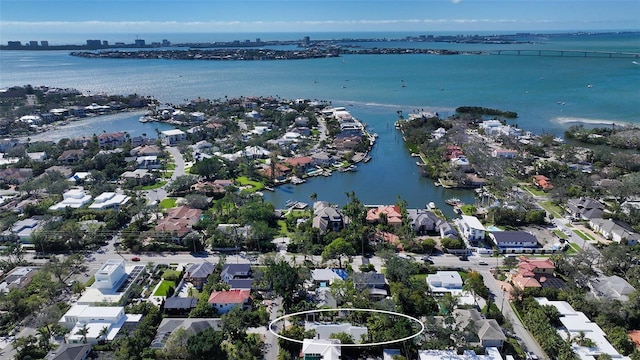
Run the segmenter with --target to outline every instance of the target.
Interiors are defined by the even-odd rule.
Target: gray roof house
[[[312,223],[312,227],[319,228],[322,233],[329,231],[339,232],[349,222],[339,211],[339,210],[329,205],[329,203],[325,201],[316,201],[313,205],[314,211],[314,215]]]
[[[156,335],[151,344],[151,348],[159,349],[164,348],[166,340],[173,332],[179,328],[183,328],[191,335],[199,333],[209,328],[212,328],[218,331],[222,330],[221,318],[214,318],[210,319],[204,318],[164,318],[161,323],[156,332]]]
[[[226,264],[223,268],[221,274],[221,278],[226,281],[239,278],[245,278],[249,277],[251,273],[251,269],[250,264],[246,263],[242,264]]]
[[[212,274],[215,268],[215,264],[205,261],[203,263],[191,265],[185,272],[184,276],[186,280],[190,281],[196,288],[201,289],[206,282],[208,277]]]
[[[431,211],[423,209],[407,209],[407,215],[410,222],[413,230],[419,234],[424,234],[430,232],[438,231],[438,226],[446,222],[439,218],[436,214]]]
[[[368,288],[371,300],[381,300],[385,298],[389,295],[388,288],[384,274],[375,272],[360,272],[354,273],[351,277],[355,287],[358,291],[362,291]]]
[[[192,309],[196,307],[198,300],[197,298],[189,297],[169,297],[165,300],[164,307],[164,313],[171,315],[187,315]]]
[[[494,231],[489,233],[489,236],[494,242],[498,248],[530,248],[537,247],[538,243],[537,238],[533,235],[527,232],[521,231]]]
[[[599,233],[604,237],[613,241],[620,243],[626,240],[626,244],[630,245],[634,245],[640,242],[640,234],[636,233],[627,223],[620,221],[616,221],[608,219],[594,218],[589,220],[589,224],[593,230]]]
[[[609,299],[623,301],[628,301],[629,299],[628,295],[635,291],[635,288],[624,279],[618,276],[600,276],[589,281],[589,286],[593,295],[600,299]]]
[[[447,222],[443,222],[438,226],[438,230],[440,233],[440,237],[443,238],[449,237],[450,238],[455,238],[459,237],[457,231],[453,225]]]
[[[579,219],[583,219],[588,220],[594,218],[600,218],[604,212],[605,205],[596,200],[591,198],[585,197],[575,198],[567,200],[567,211],[573,216]]]
[[[475,309],[466,310],[462,309],[456,309],[454,312],[457,322],[460,327],[465,328],[470,324],[472,324],[476,331],[480,344],[484,347],[494,347],[501,348],[506,338],[498,322],[494,319],[486,319]]]
[[[58,349],[51,353],[47,355],[46,360],[83,360],[87,358],[92,348],[92,344],[72,344],[62,343]]]

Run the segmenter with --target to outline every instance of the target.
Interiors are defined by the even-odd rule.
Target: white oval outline
[[[421,329],[416,333],[406,337],[394,340],[373,343],[355,344],[343,344],[339,343],[335,344],[326,344],[330,346],[351,347],[363,347],[387,345],[405,341],[412,339],[420,335],[424,331],[425,327],[424,323],[417,318],[401,313],[383,310],[371,309],[349,308],[333,308],[331,309],[319,309],[303,311],[284,315],[277,318],[271,321],[268,326],[269,331],[278,338],[296,343],[303,344],[305,340],[298,340],[283,336],[275,332],[272,327],[275,323],[286,319],[295,316],[313,313],[349,311],[357,311],[373,313],[378,313],[399,316],[406,318],[421,325]],[[313,339],[305,339],[308,340],[315,340]]]

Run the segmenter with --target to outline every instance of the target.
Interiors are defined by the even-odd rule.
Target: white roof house
[[[69,310],[59,321],[60,325],[71,330],[66,338],[67,343],[73,344],[86,342],[92,344],[97,344],[100,339],[107,340],[113,340],[119,331],[126,322],[136,322],[140,321],[142,315],[125,315],[123,307],[92,306],[84,305],[74,305]],[[85,327],[88,333],[82,336],[81,332]]]
[[[627,360],[630,358],[620,355],[617,351],[606,338],[606,334],[596,323],[592,322],[584,313],[576,311],[572,308],[570,304],[564,301],[550,301],[546,298],[535,298],[540,305],[548,305],[556,307],[561,316],[559,320],[563,324],[563,329],[558,329],[558,333],[566,340],[570,335],[573,338],[579,337],[581,332],[596,345],[592,348],[581,346],[575,343],[571,344],[572,350],[579,356],[581,360],[595,360],[600,354],[606,354],[615,359],[622,359]]]
[[[480,240],[484,239],[486,230],[485,228],[477,217],[473,216],[462,215],[460,219],[458,220],[458,224],[462,230],[462,234],[463,238],[471,241]]]
[[[115,290],[114,288],[121,283],[121,281],[126,275],[124,264],[124,260],[120,259],[108,259],[104,264],[96,273],[94,277],[95,277],[94,287],[101,289],[108,289]]]
[[[339,340],[335,339],[328,340],[314,339],[304,339],[303,342],[301,353],[305,355],[314,355],[318,356],[321,360],[339,360],[341,356],[341,349],[339,345],[340,344]]]
[[[108,209],[117,209],[121,206],[126,204],[130,199],[130,197],[125,195],[112,192],[104,192],[95,198],[94,202],[89,206],[89,209],[97,209],[101,210]]]
[[[451,292],[451,290],[461,290],[463,285],[462,279],[459,273],[455,271],[439,271],[435,274],[428,275],[426,280],[430,287],[433,292]]]
[[[163,131],[160,133],[160,137],[162,141],[165,145],[174,145],[183,140],[186,139],[186,133],[183,131],[179,129],[170,129],[172,130],[167,130]]]
[[[64,193],[62,201],[49,207],[49,210],[58,210],[63,209],[67,207],[74,208],[79,208],[87,204],[91,201],[92,197],[88,195],[81,189],[71,189]]]
[[[494,347],[489,347],[485,349],[485,355],[479,355],[471,350],[465,350],[463,354],[459,355],[455,350],[420,350],[418,354],[419,356],[419,360],[444,360],[442,359],[451,360],[503,360],[499,350]]]
[[[345,333],[351,335],[356,343],[359,343],[362,338],[368,334],[368,328],[360,326],[354,326],[349,323],[337,323],[329,324],[310,322],[305,322],[305,331],[315,330],[316,338],[319,339],[328,340],[331,335],[339,333]]]
[[[311,278],[313,282],[317,283],[322,287],[328,287],[332,283],[337,280],[341,280],[342,279],[337,273],[330,269],[324,268],[320,269],[313,269],[311,272]]]

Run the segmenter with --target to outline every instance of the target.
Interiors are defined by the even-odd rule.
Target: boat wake
[[[638,125],[633,123],[616,120],[597,119],[593,119],[572,117],[557,117],[552,119],[552,121],[561,124],[567,124],[571,125],[576,124],[602,125],[610,125],[614,124],[620,126],[629,126],[629,125],[633,126]]]

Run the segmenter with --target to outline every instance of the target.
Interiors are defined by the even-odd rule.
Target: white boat
[[[430,210],[436,209],[436,206],[434,202],[430,202],[427,204],[427,208],[432,209]]]
[[[460,199],[456,198],[451,198],[444,201],[451,206],[461,205],[462,203],[462,201]]]

